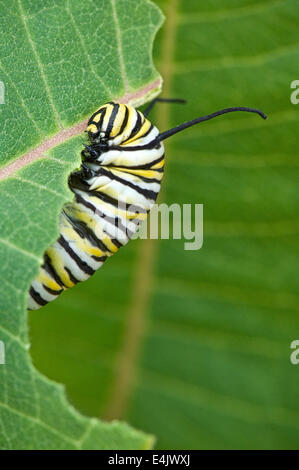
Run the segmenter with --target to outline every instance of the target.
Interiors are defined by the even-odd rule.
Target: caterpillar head
[[[151,124],[140,111],[129,105],[110,102],[100,107],[90,118],[88,122],[87,131],[91,144],[96,145],[102,144],[104,146],[109,147],[121,145],[128,145],[134,142],[135,145],[150,132],[153,127]]]
[[[142,113],[131,106],[124,104],[109,102],[98,109],[90,118],[88,122],[87,131],[91,145],[85,145],[85,149],[82,153],[83,159],[90,161],[96,161],[102,164],[116,164],[120,165],[139,164],[146,164],[151,161],[154,154],[150,152],[151,144],[158,136],[159,132]],[[158,143],[159,153],[163,154],[163,144]],[[136,150],[140,152],[124,152],[124,150]]]

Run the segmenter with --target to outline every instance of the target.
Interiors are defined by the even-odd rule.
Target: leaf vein
[[[9,247],[10,248],[19,252],[27,257],[31,258],[37,261],[41,264],[42,260],[43,259],[39,257],[26,250],[23,249],[5,239],[0,238],[0,243],[1,243]]]
[[[27,23],[22,4],[22,0],[18,0],[18,4],[20,12],[20,16],[22,20],[28,39],[30,45],[39,68],[43,82],[44,82],[46,92],[52,109],[55,117],[57,125],[63,130],[63,127],[58,113],[56,109],[47,79],[44,69],[44,67],[41,61],[39,56],[35,45],[30,33],[30,31]]]
[[[77,26],[75,21],[69,4],[70,0],[67,0],[66,6],[66,10],[71,20],[74,29],[79,39],[84,53],[86,57],[92,72],[99,81],[108,94],[109,95],[111,96],[112,94],[111,90],[105,84],[103,80],[97,73],[90,58],[90,55],[88,54],[88,50],[85,44],[85,42]]]
[[[129,93],[130,88],[128,80],[126,73],[125,66],[123,58],[122,41],[119,23],[115,2],[115,0],[110,0],[112,8],[114,21],[116,30],[116,34],[118,51],[121,73],[125,89],[125,94]]]

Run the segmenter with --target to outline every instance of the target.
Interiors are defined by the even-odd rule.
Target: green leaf
[[[299,12],[297,1],[215,0],[204,1],[160,1],[167,19],[157,41],[156,55],[164,81],[164,96],[187,98],[187,106],[161,104],[151,119],[163,130],[188,119],[234,105],[257,106],[269,115],[267,122],[256,116],[238,113],[221,117],[178,135],[168,141],[166,150],[167,162],[163,193],[159,202],[204,203],[204,243],[201,251],[183,251],[183,240],[134,241],[116,255],[89,281],[69,291],[57,301],[31,317],[31,333],[34,361],[42,371],[66,384],[71,401],[87,413],[107,417],[125,418],[132,424],[156,435],[160,448],[299,448],[298,367],[290,364],[290,342],[298,337],[299,326],[298,307],[298,138],[299,110],[290,101],[290,83],[298,77],[299,44],[298,39]]]
[[[69,173],[79,166],[83,132],[87,119],[101,104],[112,99],[137,105],[143,103],[160,91],[161,79],[152,65],[151,52],[153,39],[163,17],[157,7],[147,0],[59,0],[33,1],[27,0],[15,0],[9,3],[1,1],[0,34],[1,45],[0,62],[0,79],[4,86],[5,103],[0,105],[1,133],[0,166],[0,339],[5,345],[6,364],[0,364],[0,447],[7,449],[37,449],[70,448],[123,449],[149,448],[153,441],[152,437],[118,422],[110,424],[82,416],[67,402],[63,388],[40,374],[31,363],[27,325],[27,295],[30,284],[36,275],[44,250],[58,237],[58,218],[62,205],[73,197],[66,184]],[[64,331],[66,346],[69,340],[67,327]],[[55,355],[51,355],[50,361],[56,362]]]

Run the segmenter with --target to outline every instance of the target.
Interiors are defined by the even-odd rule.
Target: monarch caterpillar
[[[71,174],[68,181],[69,186],[74,195],[73,202],[65,204],[60,214],[59,225],[60,235],[57,241],[46,250],[43,263],[36,278],[31,285],[28,298],[28,309],[33,310],[41,307],[58,297],[63,291],[88,278],[111,256],[133,236],[155,202],[159,192],[164,170],[164,151],[163,140],[193,125],[233,111],[243,111],[257,113],[266,120],[266,115],[259,110],[245,107],[226,108],[211,114],[191,120],[171,129],[161,133],[146,117],[156,101],[181,102],[185,100],[170,100],[156,98],[143,113],[128,105],[110,102],[100,107],[89,119],[87,129],[89,144],[85,144],[81,153],[82,161],[80,169]]]

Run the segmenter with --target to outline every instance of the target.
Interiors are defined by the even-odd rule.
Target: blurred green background
[[[299,367],[290,363],[290,341],[299,338],[298,249],[299,234],[298,141],[299,107],[290,103],[290,83],[299,77],[299,8],[297,0],[207,0],[203,3],[196,0],[157,1],[167,18],[155,42],[155,62],[164,79],[163,96],[187,98],[188,106],[160,104],[150,118],[162,130],[194,117],[228,106],[255,106],[267,113],[270,118],[266,122],[256,116],[238,113],[219,118],[175,136],[166,143],[167,163],[163,189],[159,202],[204,204],[204,245],[200,251],[184,251],[184,240],[134,240],[116,255],[89,281],[68,291],[52,304],[30,315],[30,331],[33,360],[38,369],[53,379],[66,384],[67,394],[76,407],[86,414],[108,419],[120,418],[141,429],[156,435],[158,448],[198,449],[299,448],[299,408],[298,401]]]

